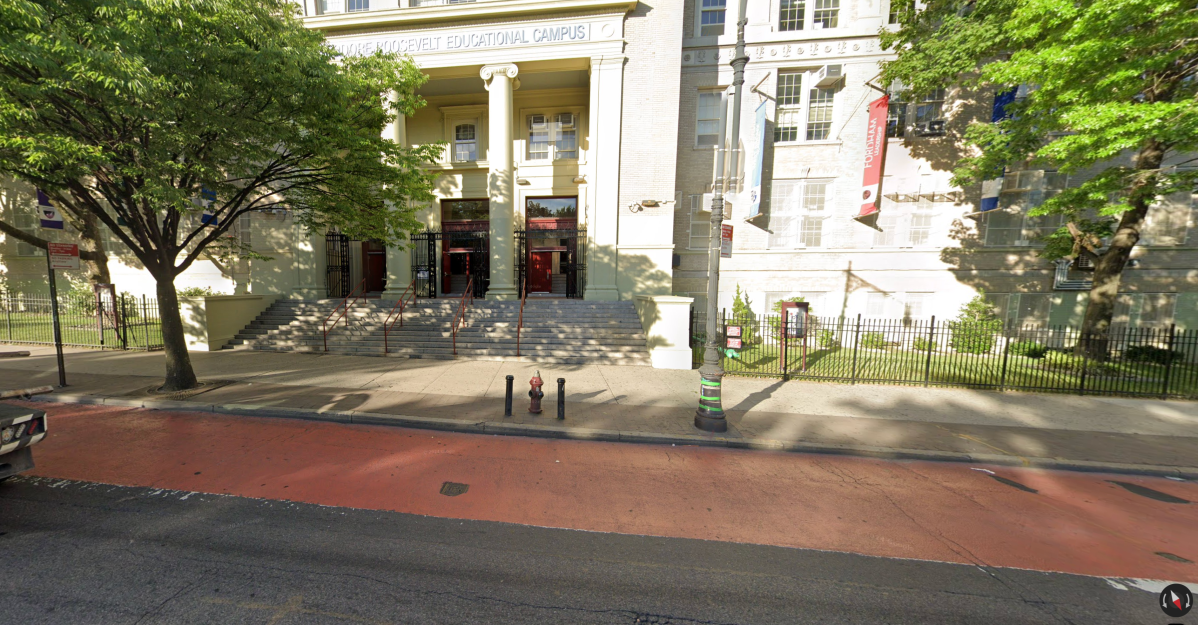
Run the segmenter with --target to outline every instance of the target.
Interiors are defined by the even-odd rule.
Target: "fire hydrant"
[[[528,411],[533,414],[539,414],[542,412],[541,405],[541,399],[545,396],[541,389],[543,382],[538,369],[530,381],[530,389],[529,393],[530,401],[530,406]]]

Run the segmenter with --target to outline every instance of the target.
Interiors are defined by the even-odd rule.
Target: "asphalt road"
[[[1155,605],[1155,594],[1102,578],[733,543],[565,530],[159,489],[105,485],[48,478],[18,477],[0,485],[0,624],[267,623],[283,625],[319,623],[859,623],[963,624],[998,623],[1159,624],[1170,622]]]

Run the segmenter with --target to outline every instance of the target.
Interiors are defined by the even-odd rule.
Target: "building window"
[[[831,189],[831,179],[793,179],[789,180],[775,180],[772,185],[769,244],[769,249],[787,249],[822,246],[823,223],[826,218],[826,208]]]
[[[30,234],[36,234],[40,223],[40,216],[28,206],[23,206],[18,203],[13,203],[13,227]],[[40,256],[44,253],[40,249],[21,241],[17,240],[16,253],[18,257],[27,257]]]
[[[1029,246],[1038,238],[1055,232],[1063,223],[1062,215],[1028,216],[1028,211],[1039,206],[1047,199],[1052,197],[1068,186],[1068,176],[1062,173],[1039,170],[1027,170],[1006,173],[999,199],[1000,210],[989,211],[985,216],[985,244],[992,246]]]
[[[489,200],[442,200],[442,221],[484,221],[489,220]]]
[[[710,206],[704,206],[704,196],[700,194],[690,195],[690,215],[688,249],[694,250],[707,249],[710,241]]]
[[[828,88],[817,88],[810,91],[810,101],[808,109],[806,140],[825,140],[829,138],[832,122],[832,116],[835,90]]]
[[[897,239],[896,232],[898,225],[898,215],[891,211],[884,211],[878,216],[877,225],[879,230],[874,233],[873,247],[895,247]]]
[[[459,124],[455,126],[455,137],[454,160],[458,162],[477,161],[477,131],[476,124],[472,123],[465,124]]]
[[[726,8],[726,0],[701,0],[700,30],[699,36],[715,36],[722,35],[724,31]]]
[[[346,0],[346,7],[347,12],[368,11],[369,9],[369,0]]]
[[[901,92],[892,92],[889,102],[887,114],[887,121],[886,136],[889,138],[900,138],[904,136],[908,111],[908,103],[904,101]]]
[[[836,28],[838,24],[839,4],[839,0],[814,0],[813,22],[812,25],[814,29]]]
[[[869,292],[867,295],[865,316],[869,317],[878,318],[883,317],[885,313],[886,303],[886,294],[881,292]]]
[[[893,25],[898,25],[903,21],[906,8],[904,5],[908,4],[911,0],[890,0],[889,7],[888,24]]]
[[[931,295],[930,293],[906,293],[904,299],[904,318],[919,319],[925,316],[927,302]]]
[[[552,115],[538,114],[528,115],[528,137],[527,160],[549,160],[552,154],[553,160],[578,159],[578,131],[577,116],[573,113],[561,113]]]
[[[835,88],[817,88],[804,90],[802,86],[805,72],[779,72],[776,89],[775,142],[794,142],[804,138],[809,141],[827,140],[830,136],[834,108]]]
[[[939,136],[945,134],[943,111],[945,100],[945,89],[938,89],[923,98],[916,104],[915,122],[916,134],[923,136]]]
[[[781,0],[779,16],[779,29],[782,31],[798,31],[803,29],[805,5],[805,0]]]
[[[1176,246],[1185,244],[1190,226],[1192,211],[1193,195],[1189,190],[1160,197],[1149,209],[1141,235],[1140,245],[1163,246]]]
[[[696,146],[703,147],[716,146],[719,141],[719,120],[721,97],[721,92],[700,92],[697,110]]]
[[[910,245],[916,247],[926,245],[930,238],[932,222],[932,215],[928,213],[915,213],[911,215],[911,222],[909,232],[909,241]]]
[[[555,144],[555,159],[571,159],[576,160],[578,156],[578,144],[576,119],[574,113],[563,113],[554,115],[552,128]]]
[[[1142,327],[1168,327],[1174,320],[1176,300],[1176,294],[1164,293],[1147,293],[1142,295],[1141,307],[1138,324]]]

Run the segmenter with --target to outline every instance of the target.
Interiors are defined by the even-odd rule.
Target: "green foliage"
[[[1088,375],[1112,375],[1120,373],[1117,367],[1088,358],[1084,356],[1055,350],[1049,350],[1043,359],[1043,366],[1050,369],[1066,371],[1076,374],[1084,372]]]
[[[751,307],[751,301],[747,293],[743,293],[738,283],[737,285],[733,305],[731,324],[742,326],[742,343],[746,345],[757,342],[758,338],[756,334],[756,318]]]
[[[917,337],[913,342],[913,348],[918,351],[934,351],[938,348],[935,342],[924,337]]]
[[[1022,356],[1034,359],[1044,358],[1049,351],[1047,347],[1035,341],[1017,341],[1010,344],[1008,348],[1010,355]]]
[[[1129,361],[1151,363],[1163,365],[1184,360],[1185,356],[1183,352],[1175,350],[1172,351],[1167,349],[1149,345],[1135,345],[1127,347],[1124,353],[1124,358]]]
[[[981,292],[963,306],[956,319],[948,323],[951,332],[950,345],[958,353],[987,354],[993,349],[997,339],[997,334],[1002,330],[1002,322],[998,319],[993,306],[985,300],[984,292]]]
[[[885,349],[888,345],[888,344],[883,333],[877,332],[868,332],[863,334],[860,341],[861,346],[868,349]]]
[[[215,290],[211,287],[197,287],[193,286],[176,289],[177,295],[180,297],[200,297],[226,295],[223,293]]]
[[[817,342],[822,349],[832,349],[841,347],[841,342],[837,338],[835,332],[829,329],[820,329],[817,334]]]

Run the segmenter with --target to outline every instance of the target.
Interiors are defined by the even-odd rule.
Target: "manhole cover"
[[[999,482],[1026,492],[1037,494],[1038,490],[1034,489],[1016,481],[996,475],[991,475],[990,477]]]
[[[467,484],[451,482],[444,482],[440,490],[440,494],[452,497],[464,494],[468,491],[469,485]]]
[[[1111,483],[1120,486],[1128,491],[1141,496],[1166,503],[1179,504],[1187,504],[1191,503],[1190,501],[1146,487],[1137,484],[1112,480],[1107,481]]]

